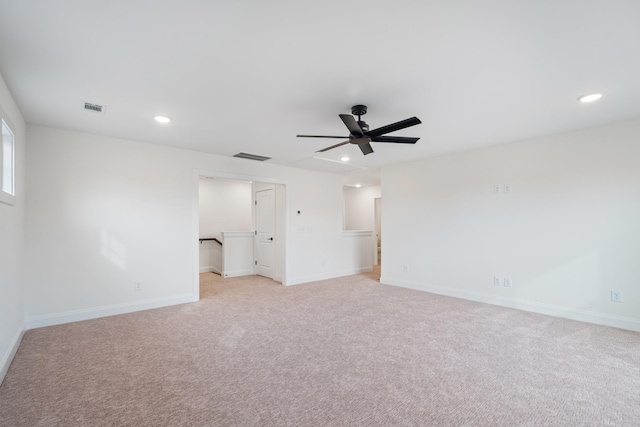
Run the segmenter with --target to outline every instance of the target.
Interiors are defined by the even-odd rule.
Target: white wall
[[[27,241],[29,263],[26,294],[28,326],[35,327],[189,301],[197,297],[198,250],[197,231],[198,190],[197,175],[223,175],[267,182],[271,179],[285,183],[288,212],[286,236],[285,278],[287,285],[351,274],[371,267],[358,264],[349,254],[355,249],[342,237],[342,177],[248,160],[224,157],[69,131],[34,126],[29,128],[28,162]],[[142,290],[134,291],[135,281],[142,281]],[[302,209],[303,215],[295,216],[293,209]]]
[[[368,230],[375,231],[375,209],[374,200],[381,197],[380,186],[360,187],[362,188],[348,187],[344,187],[344,230]]]
[[[199,238],[217,238],[221,240],[221,231],[252,231],[252,203],[251,182],[247,182],[207,178],[199,178]],[[199,247],[200,271],[209,271],[213,269],[220,273],[222,264],[222,251],[220,245],[214,241],[203,241]]]
[[[235,232],[231,231],[222,233],[224,248],[223,262],[221,271],[221,275],[225,278],[252,275],[255,273],[254,260],[254,233],[250,231],[246,232]]]
[[[384,195],[382,235],[385,254],[382,265],[382,282],[625,328],[640,330],[640,119],[630,122],[393,166],[382,169],[382,191]],[[494,286],[493,276],[510,277],[514,287]],[[610,290],[622,291],[624,303],[611,303]],[[495,184],[511,186],[511,193],[493,194]]]
[[[348,274],[371,270],[371,261],[358,266],[354,265],[352,254],[358,252],[359,242],[353,239],[345,239],[342,234],[343,226],[343,199],[341,179],[339,175],[331,176],[333,184],[328,187],[325,181],[312,178],[311,171],[301,171],[309,176],[301,179],[300,184],[291,188],[291,202],[289,208],[294,215],[290,227],[291,237],[288,243],[291,250],[286,260],[287,267],[297,271],[292,283],[301,283],[333,277],[333,271],[339,271]],[[339,224],[339,230],[336,234],[336,224]]]
[[[24,181],[25,173],[25,149],[26,133],[25,122],[4,81],[0,75],[0,118],[5,120],[14,132],[15,142],[15,188],[16,192],[15,205],[0,203],[0,383],[1,383],[16,352],[24,331],[24,303],[23,299],[24,287],[24,243],[25,221],[25,202],[26,198]]]
[[[225,180],[221,179],[201,178],[199,187],[200,213],[200,237],[219,237],[222,231],[252,231],[252,203],[251,182],[246,182]]]

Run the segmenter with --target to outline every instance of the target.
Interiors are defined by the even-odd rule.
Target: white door
[[[264,276],[273,279],[274,275],[275,247],[274,239],[275,233],[275,196],[273,188],[268,190],[256,191],[256,274]]]

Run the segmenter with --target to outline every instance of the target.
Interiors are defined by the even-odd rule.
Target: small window
[[[0,153],[0,169],[1,173],[0,178],[1,189],[0,196],[0,201],[11,204],[13,204],[13,199],[15,195],[15,138],[13,133],[4,120],[2,120],[2,145]]]

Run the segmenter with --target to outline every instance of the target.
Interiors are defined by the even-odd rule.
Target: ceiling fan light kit
[[[372,130],[370,130],[369,125],[360,118],[367,113],[367,106],[363,105],[356,105],[351,108],[352,115],[344,114],[340,114],[339,116],[349,131],[349,136],[302,135],[297,135],[297,137],[314,138],[331,138],[348,139],[348,140],[322,149],[316,152],[324,152],[348,144],[354,144],[358,146],[364,155],[370,154],[374,152],[370,143],[377,142],[414,144],[420,139],[417,137],[411,137],[385,136],[385,134],[393,132],[422,123],[417,117],[414,117]],[[358,117],[357,122],[354,116]]]

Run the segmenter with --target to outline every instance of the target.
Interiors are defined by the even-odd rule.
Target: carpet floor
[[[255,276],[227,279],[211,274],[201,274],[201,301],[189,304],[27,331],[0,390],[0,426],[496,426],[640,426],[640,333],[589,324],[378,284],[375,272],[291,287]]]

